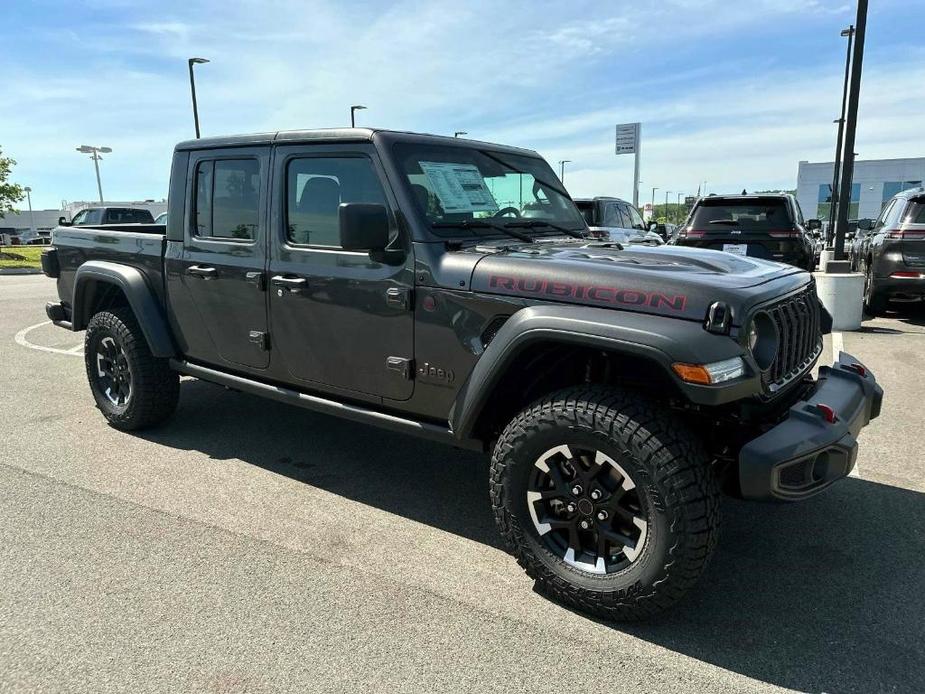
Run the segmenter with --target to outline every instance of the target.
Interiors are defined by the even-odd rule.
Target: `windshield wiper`
[[[484,228],[497,230],[507,235],[532,244],[535,240],[528,234],[511,229],[505,225],[493,223],[483,219],[476,220],[462,220],[455,222],[435,222],[431,224],[432,228],[450,228],[473,229]]]
[[[575,238],[586,239],[586,235],[577,230],[571,229],[545,220],[533,219],[535,220],[517,221],[504,225],[509,228],[513,227],[526,228],[548,227]]]
[[[708,224],[726,224],[737,225],[740,223],[735,220],[729,219],[720,219],[716,220],[711,220]]]

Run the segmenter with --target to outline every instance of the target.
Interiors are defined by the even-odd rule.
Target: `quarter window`
[[[307,157],[291,159],[287,166],[287,237],[292,244],[339,248],[339,207],[341,203],[363,202],[386,205],[386,199],[381,185],[370,160],[364,157]]]
[[[253,240],[256,236],[259,214],[258,204],[260,183],[259,162],[254,159],[230,159],[226,160],[203,161],[198,164],[196,171],[195,232],[196,236],[240,240]]]

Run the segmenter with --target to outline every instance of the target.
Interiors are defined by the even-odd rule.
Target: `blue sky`
[[[795,186],[798,160],[831,161],[846,46],[838,31],[854,21],[854,4],[835,0],[672,1],[659,3],[586,1],[352,2],[301,0],[146,2],[132,0],[5,0],[0,11],[0,147],[18,161],[12,180],[32,187],[35,208],[57,208],[62,200],[93,200],[96,193],[91,161],[73,150],[79,144],[109,145],[115,151],[100,164],[107,199],[165,198],[171,148],[193,134],[185,58],[199,54],[213,61],[198,68],[197,83],[203,135],[347,125],[350,104],[367,104],[358,124],[446,134],[465,129],[475,138],[534,148],[551,162],[570,158],[565,181],[572,195],[632,195],[632,156],[613,156],[614,123],[642,121],[642,202],[650,198],[651,187],[692,194],[704,179],[712,192]],[[925,52],[920,29],[925,23],[925,2],[871,1],[857,150],[862,158],[924,156]]]

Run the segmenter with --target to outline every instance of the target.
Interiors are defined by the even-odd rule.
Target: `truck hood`
[[[498,246],[496,250],[480,246],[476,250],[486,254],[475,264],[471,284],[473,291],[551,301],[608,307],[702,321],[713,301],[724,301],[732,308],[734,325],[750,307],[786,293],[811,282],[809,274],[793,266],[711,250],[673,246],[649,247],[633,245],[622,250],[615,244],[561,241]]]

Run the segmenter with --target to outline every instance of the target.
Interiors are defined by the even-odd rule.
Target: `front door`
[[[168,277],[168,295],[182,352],[190,359],[229,368],[265,369],[269,363],[267,332],[267,304],[265,276],[267,238],[265,213],[269,167],[269,147],[193,152],[190,158],[183,244],[169,244],[166,266]]]
[[[278,146],[274,162],[274,186],[271,219],[273,236],[268,276],[274,377],[358,395],[363,398],[408,399],[412,393],[413,323],[412,302],[413,257],[408,239],[400,237],[394,212],[396,206],[372,145],[318,145]],[[391,248],[399,249],[380,258],[373,258],[368,252],[345,251],[339,246],[339,204],[351,202],[379,203],[387,206],[393,227]]]

